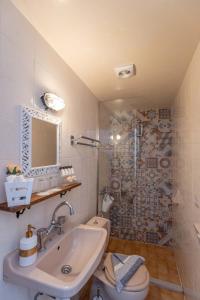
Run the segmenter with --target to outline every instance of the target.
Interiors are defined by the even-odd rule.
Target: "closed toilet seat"
[[[118,293],[115,287],[115,277],[113,272],[113,268],[111,258],[111,253],[106,254],[101,263],[97,269],[94,274],[92,287],[90,294],[90,300],[97,296],[97,290],[99,290],[101,295],[104,300],[144,300],[148,294],[149,284],[149,272],[143,264],[127,283],[121,292],[122,293]],[[110,221],[104,218],[96,217],[89,220],[88,225],[93,226],[101,227],[106,229],[108,233],[107,243],[108,245],[110,230]]]
[[[126,284],[124,288],[123,287],[123,291],[132,292],[139,292],[144,290],[148,287],[149,283],[149,273],[145,265],[142,265],[130,279]],[[108,253],[104,262],[105,274],[106,279],[114,286],[115,286],[115,277],[112,264],[112,253]]]

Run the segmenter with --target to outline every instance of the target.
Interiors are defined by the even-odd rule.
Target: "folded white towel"
[[[141,265],[144,264],[145,259],[143,257],[135,255],[129,256],[124,255],[115,253],[117,254],[112,254],[112,260],[113,268],[115,276],[116,282],[116,290],[120,293],[124,287],[125,285],[129,280],[136,272]]]

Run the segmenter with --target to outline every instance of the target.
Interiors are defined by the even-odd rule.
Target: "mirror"
[[[41,111],[26,107],[22,107],[21,112],[21,164],[23,172],[26,176],[35,176],[49,174],[58,172],[60,162],[61,142],[61,123],[59,119],[55,118],[47,113],[48,112]]]
[[[39,167],[43,166],[56,165],[57,163],[57,125],[41,120],[34,118],[32,120],[32,167]]]

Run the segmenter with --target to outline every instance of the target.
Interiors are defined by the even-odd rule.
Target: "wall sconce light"
[[[110,140],[115,142],[116,144],[121,138],[122,137],[118,134],[114,135],[112,135],[110,136]]]
[[[116,140],[120,140],[121,138],[121,137],[118,133],[116,136]]]
[[[64,101],[63,99],[59,97],[54,94],[50,93],[44,93],[44,94],[41,98],[42,101],[45,107],[45,109],[51,109],[57,111],[64,109],[65,105]]]

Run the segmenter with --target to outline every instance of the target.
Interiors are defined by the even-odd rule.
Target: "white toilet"
[[[94,279],[90,295],[90,299],[109,300],[144,300],[148,293],[149,285],[149,273],[147,269],[144,265],[141,266],[130,280],[129,280],[121,293],[118,293],[115,288],[115,280],[111,260],[111,253],[107,253],[103,259],[102,262],[94,274]],[[107,245],[108,245],[110,233],[110,221],[104,218],[98,217],[94,217],[86,224],[94,226],[102,227],[106,229],[108,233],[107,241]],[[93,298],[99,294],[99,298]]]
[[[97,227],[104,228],[107,232],[107,237],[106,246],[105,250],[107,247],[109,242],[110,234],[110,227],[111,229],[110,220],[105,218],[104,218],[96,216],[92,218],[87,222],[88,225]]]

